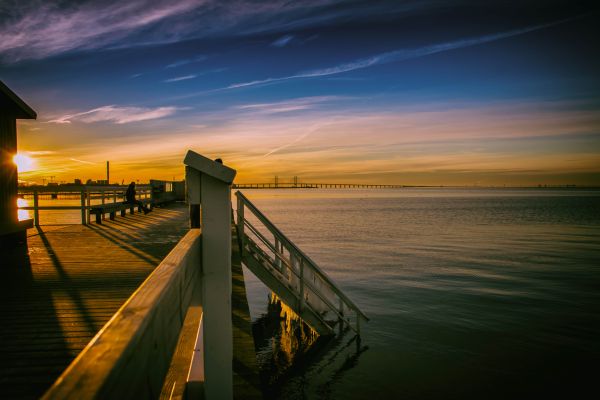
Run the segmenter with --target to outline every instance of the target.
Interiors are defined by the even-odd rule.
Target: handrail
[[[312,293],[313,293],[327,305],[331,311],[333,311],[339,318],[344,320],[354,331],[358,333],[355,328],[350,325],[349,319],[345,318],[329,300],[308,280],[303,279],[303,277],[289,264],[287,260],[279,255],[279,253],[275,252],[279,257],[296,277],[302,280],[303,284],[310,289]],[[271,243],[266,240],[263,235],[259,233],[255,227],[246,220],[244,220],[246,226],[248,226],[254,233],[258,233],[258,237],[260,238],[263,243],[273,250]],[[311,309],[314,308],[308,304]],[[269,254],[264,256],[269,257]]]
[[[236,190],[235,194],[243,203],[260,221],[265,227],[275,235],[290,248],[291,248],[300,256],[306,260],[313,270],[317,272],[323,280],[332,290],[332,291],[342,299],[347,306],[352,309],[365,320],[369,322],[369,319],[337,286],[326,273],[319,268],[314,261],[301,250],[289,239],[257,208],[249,200],[242,192]]]
[[[40,225],[39,211],[76,210],[81,210],[81,222],[84,226],[89,223],[89,213],[90,209],[99,204],[92,204],[92,200],[100,200],[102,204],[111,204],[120,202],[122,197],[124,197],[126,189],[122,186],[102,186],[70,185],[66,187],[40,187],[36,186],[30,187],[21,187],[18,191],[19,196],[32,196],[34,205],[18,206],[18,210],[33,211],[35,227]],[[80,201],[79,205],[39,205],[39,200],[41,196],[62,195],[78,197]],[[153,194],[152,187],[148,185],[139,185],[137,190],[138,198],[144,202],[150,199],[152,202]],[[77,200],[73,198],[70,200]]]
[[[341,313],[337,310],[335,306],[314,287],[309,281],[303,280],[304,285],[310,289],[312,293],[313,293],[323,301],[330,309],[332,311],[338,316],[338,319],[342,320],[356,333],[358,333],[357,329],[352,326],[349,318],[347,318]],[[308,307],[316,313],[313,306],[309,303],[304,303],[304,307]],[[298,273],[292,269],[292,273],[299,277]],[[272,275],[274,275],[270,270],[266,270]],[[262,256],[269,257],[268,255],[264,255]],[[253,244],[254,246],[258,246],[254,243]],[[298,294],[297,297],[301,297]]]

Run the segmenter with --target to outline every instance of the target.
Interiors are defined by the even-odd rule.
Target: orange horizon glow
[[[145,182],[151,179],[184,180],[183,159],[187,150],[191,149],[211,158],[222,158],[227,165],[237,170],[236,183],[269,183],[277,176],[280,182],[291,182],[296,175],[302,183],[345,183],[419,185],[446,185],[535,186],[539,184],[600,186],[600,154],[594,150],[595,134],[600,123],[596,110],[585,111],[569,109],[564,104],[507,104],[459,106],[452,109],[402,109],[392,112],[339,112],[334,115],[314,113],[306,123],[307,116],[244,115],[231,117],[228,122],[215,127],[202,126],[197,119],[179,121],[182,127],[165,135],[169,123],[161,120],[128,126],[145,134],[105,136],[113,131],[127,129],[110,123],[89,123],[55,124],[47,122],[20,121],[19,126],[20,154],[27,154],[35,163],[35,169],[24,164],[19,177],[24,182],[41,183],[43,177],[54,176],[54,182],[66,182],[106,179],[106,159],[111,163],[111,183],[135,181]]]

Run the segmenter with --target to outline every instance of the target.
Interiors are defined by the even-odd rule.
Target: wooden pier
[[[45,226],[28,230],[28,247],[14,250],[3,260],[0,272],[0,398],[29,399],[40,398],[59,376],[189,230],[188,206],[181,204],[174,204],[167,207],[156,209],[148,215],[138,213],[117,218],[104,224]],[[261,398],[254,348],[244,282],[238,253],[234,252],[232,263],[232,306],[234,349],[233,369],[235,398]]]
[[[92,223],[82,217],[82,225],[38,226],[29,230],[26,244],[6,248],[0,275],[0,397],[12,398],[75,399],[99,398],[222,399],[262,399],[242,266],[243,262],[280,297],[284,297],[296,314],[320,334],[334,335],[333,327],[350,328],[360,335],[360,322],[369,320],[319,267],[267,219],[242,193],[238,192],[237,213],[231,207],[231,187],[237,171],[189,150],[185,158],[187,203],[158,209],[149,215],[131,214]],[[274,234],[275,242],[266,239],[245,216],[245,209]],[[91,210],[85,204],[81,195],[81,215]]]

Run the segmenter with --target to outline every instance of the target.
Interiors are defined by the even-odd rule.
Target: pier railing
[[[367,316],[354,304],[319,266],[285,235],[253,204],[241,192],[237,190],[237,226],[242,248],[242,259],[247,261],[247,265],[252,271],[252,264],[262,270],[253,270],[255,274],[264,276],[268,286],[276,285],[284,293],[275,293],[284,299],[287,305],[291,308],[314,329],[321,334],[331,334],[335,324],[348,327],[360,335],[360,320],[368,321]]]
[[[33,205],[19,205],[18,209],[21,210],[33,211],[34,226],[41,225],[39,211],[52,211],[79,210],[81,217],[81,224],[85,225],[90,222],[90,215],[89,211],[92,206],[99,204],[108,204],[123,201],[127,187],[125,186],[90,186],[86,185],[74,186],[70,187],[60,186],[46,186],[24,187],[19,188],[18,194],[20,199],[33,201]],[[152,185],[138,185],[136,188],[136,197],[139,199],[152,199],[154,194]],[[72,205],[40,205],[40,200],[70,200],[77,203]]]
[[[172,355],[177,352],[186,355],[188,367],[194,354],[195,342],[190,343],[186,348],[176,350],[182,327],[188,326],[197,334],[202,316],[202,307],[196,300],[202,287],[201,264],[201,233],[199,229],[193,229],[187,234],[93,339],[46,393],[43,399],[84,399],[103,398],[110,399],[159,398],[162,392],[167,392],[167,398],[180,398],[185,389],[187,373],[172,378],[169,387],[164,387],[164,380],[172,362]],[[190,308],[197,308],[198,312],[189,312]]]
[[[233,362],[231,240],[231,185],[236,171],[191,151],[185,157],[187,198],[192,228],[64,372],[45,395],[43,399],[108,399],[161,398],[169,399],[204,398],[208,400],[233,398]]]

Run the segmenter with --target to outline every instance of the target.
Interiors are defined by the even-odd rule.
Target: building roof
[[[0,114],[6,114],[13,116],[17,119],[36,119],[37,115],[35,111],[32,109],[9,88],[0,79]]]

